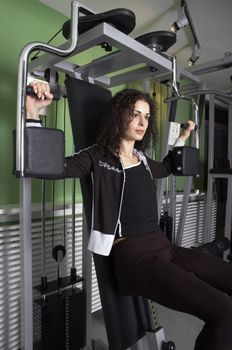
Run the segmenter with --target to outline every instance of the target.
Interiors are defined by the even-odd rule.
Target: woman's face
[[[125,130],[123,138],[128,141],[138,141],[142,140],[145,134],[146,130],[148,126],[150,115],[150,107],[149,105],[146,101],[142,100],[138,100],[134,105],[134,109],[129,112],[125,115],[127,122],[127,126]]]

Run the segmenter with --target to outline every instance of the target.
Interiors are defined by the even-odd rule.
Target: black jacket
[[[103,154],[96,146],[92,146],[77,153],[70,157],[66,157],[66,177],[74,177],[78,178],[90,175],[92,180],[92,191],[93,195],[91,232],[88,247],[93,252],[103,255],[109,255],[112,247],[117,229],[120,231],[120,217],[125,181],[125,174],[118,154]],[[144,164],[153,179],[167,177],[171,172],[171,163],[172,154],[170,151],[161,163],[151,159],[145,155],[140,151],[134,150],[138,157]]]

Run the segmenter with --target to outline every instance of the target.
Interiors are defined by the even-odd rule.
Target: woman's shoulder
[[[108,149],[103,149],[105,148],[100,147],[96,144],[92,145],[83,149],[76,153],[83,153],[83,152],[88,154],[91,158],[98,159],[115,159],[115,154]]]

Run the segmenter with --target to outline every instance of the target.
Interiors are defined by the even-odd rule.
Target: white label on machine
[[[173,146],[176,140],[179,136],[180,130],[180,124],[175,122],[170,122],[169,134],[168,141],[168,145],[172,146],[172,144]]]

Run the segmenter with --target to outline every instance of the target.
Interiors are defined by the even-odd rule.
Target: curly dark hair
[[[142,140],[135,142],[135,147],[139,150],[145,151],[150,144],[152,139],[153,144],[155,143],[158,135],[155,120],[155,108],[154,103],[148,94],[134,89],[125,89],[115,94],[115,95],[110,101],[107,106],[103,114],[102,119],[101,127],[96,141],[97,146],[104,151],[108,151],[115,152],[119,150],[120,142],[122,137],[124,136],[125,130],[130,120],[125,120],[125,115],[129,115],[127,114],[134,109],[135,104],[138,100],[142,100],[148,103],[150,108],[150,114],[149,123],[145,134]]]

